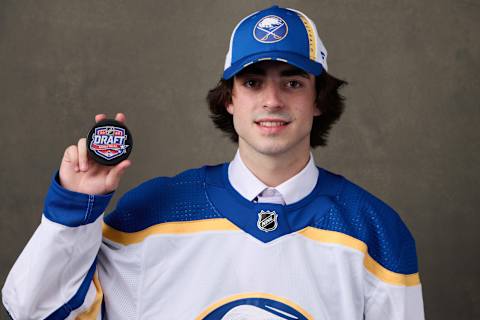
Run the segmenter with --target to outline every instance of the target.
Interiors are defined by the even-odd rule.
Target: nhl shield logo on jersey
[[[94,133],[90,144],[90,148],[94,153],[103,158],[107,160],[110,160],[125,154],[129,145],[126,145],[127,137],[125,129],[113,126],[105,126],[96,128]]]
[[[278,214],[274,211],[266,211],[262,210],[258,213],[258,217],[257,226],[260,230],[267,232],[274,231],[277,227],[278,223],[277,220]]]
[[[263,43],[272,43],[280,41],[284,39],[288,33],[288,26],[285,21],[281,18],[277,16],[273,15],[268,16],[264,17],[257,22],[254,28],[253,34],[255,39]]]

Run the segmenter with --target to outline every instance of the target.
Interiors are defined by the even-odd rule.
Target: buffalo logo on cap
[[[283,40],[286,36],[288,32],[288,26],[285,21],[281,18],[277,16],[273,15],[269,15],[262,18],[256,23],[253,33],[255,39],[263,43],[272,43],[277,42]]]

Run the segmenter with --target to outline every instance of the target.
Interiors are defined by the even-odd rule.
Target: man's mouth
[[[279,127],[288,125],[291,122],[280,119],[260,119],[254,122],[256,123],[256,124],[262,127]]]
[[[265,134],[277,134],[281,132],[285,129],[286,129],[290,122],[289,121],[285,121],[281,119],[261,119],[257,121],[255,121],[255,123],[261,131]]]

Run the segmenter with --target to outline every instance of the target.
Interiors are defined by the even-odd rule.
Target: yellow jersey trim
[[[78,320],[96,320],[101,310],[101,306],[103,298],[103,291],[101,287],[100,282],[98,278],[98,272],[96,271],[93,278],[93,282],[95,286],[96,290],[96,296],[92,304],[89,309],[85,311],[78,315],[75,319]]]
[[[408,286],[414,286],[420,284],[419,273],[409,274],[402,274],[390,271],[381,265],[368,254],[368,248],[365,243],[351,236],[338,232],[318,229],[311,227],[307,227],[299,232],[298,233],[312,240],[324,243],[329,243],[338,244],[358,250],[364,254],[364,264],[365,268],[378,278],[384,282],[395,285]]]
[[[244,293],[231,296],[218,301],[211,305],[200,314],[195,320],[202,320],[210,313],[221,306],[236,300],[251,298],[262,298],[269,299],[283,303],[291,307],[299,312],[309,320],[315,319],[305,310],[295,303],[284,298],[276,296],[271,294],[254,292],[252,293]]]
[[[103,235],[105,238],[124,245],[128,245],[142,242],[146,238],[152,235],[159,234],[184,234],[213,231],[237,231],[241,230],[227,219],[223,218],[216,218],[203,220],[174,222],[169,222],[158,224],[137,232],[129,233],[117,230],[105,224],[103,226]],[[332,243],[352,248],[361,252],[364,254],[364,267],[379,279],[389,284],[405,286],[414,286],[420,284],[419,273],[409,274],[402,274],[391,271],[382,266],[369,255],[367,245],[363,242],[351,236],[338,232],[318,229],[313,227],[307,227],[297,232],[301,235],[309,239],[323,243]]]
[[[130,233],[119,231],[105,224],[103,226],[103,236],[108,239],[120,244],[127,245],[133,244],[141,242],[148,237],[155,234],[184,234],[211,231],[238,231],[240,229],[228,220],[224,218],[216,218],[214,219],[210,219],[190,221],[170,222],[163,223],[151,226],[141,231]]]

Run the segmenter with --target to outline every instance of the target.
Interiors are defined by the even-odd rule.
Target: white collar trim
[[[294,176],[274,188],[282,195],[284,202],[288,205],[299,201],[311,193],[315,186],[319,175],[317,167],[315,165],[313,154],[310,153],[309,163],[298,173]],[[254,175],[247,167],[242,160],[240,156],[239,150],[237,150],[236,155],[229,165],[228,170],[228,177],[233,188],[249,201],[253,201],[267,186]]]

